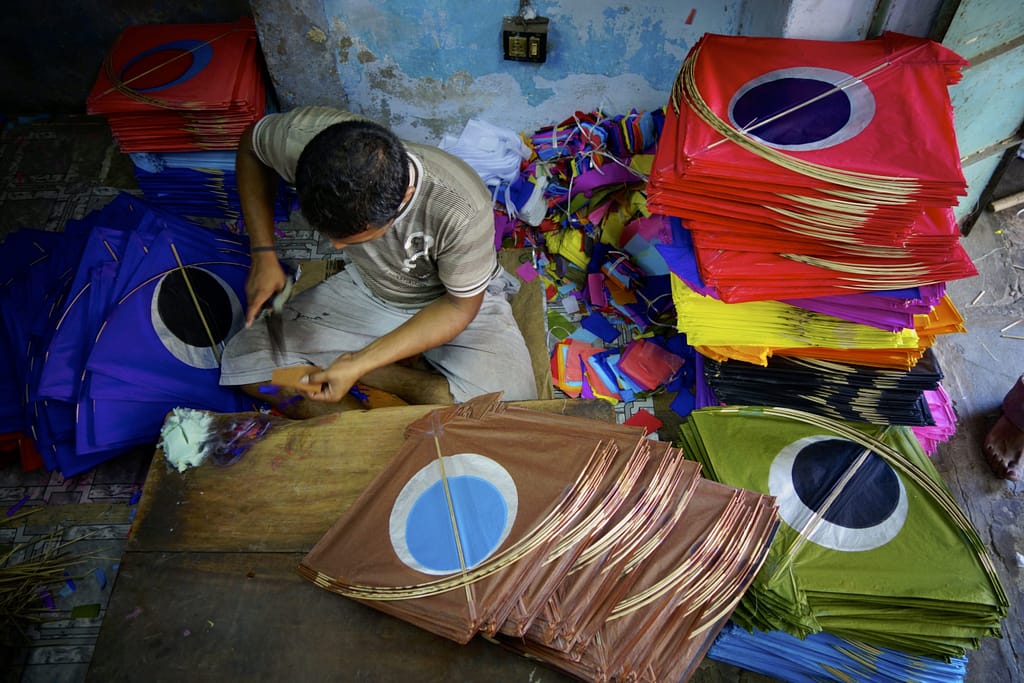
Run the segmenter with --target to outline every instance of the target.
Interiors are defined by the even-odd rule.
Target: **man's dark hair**
[[[316,135],[306,146],[299,158],[296,171],[296,185],[301,211],[311,226],[329,238],[342,239],[386,224],[397,214],[409,184],[409,161],[406,150],[400,139],[384,126],[368,121],[356,120],[333,124]]]

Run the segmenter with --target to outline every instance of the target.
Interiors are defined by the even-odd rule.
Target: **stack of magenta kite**
[[[509,406],[490,394],[451,408],[433,411],[407,428],[407,440],[382,473],[305,557],[298,572],[322,588],[357,600],[462,644],[481,633],[587,680],[686,680],[691,676],[763,561],[778,519],[771,497],[718,484],[700,477],[700,467],[668,443],[647,439],[643,429]]]

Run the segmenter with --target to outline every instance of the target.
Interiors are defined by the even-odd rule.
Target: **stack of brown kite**
[[[244,129],[264,114],[267,90],[254,21],[249,17],[232,23],[130,26],[122,32],[108,54],[87,100],[87,113],[106,117],[122,152],[161,152],[234,149]]]
[[[581,677],[598,680],[653,676],[662,681],[687,679],[726,621],[762,563],[778,521],[773,498],[701,479],[699,467],[670,445],[648,439],[641,429],[505,406],[494,394],[449,409],[436,410],[407,428],[407,441],[386,469],[304,559],[298,572],[323,588],[360,601],[458,642],[466,643],[478,632],[503,638],[513,647]]]

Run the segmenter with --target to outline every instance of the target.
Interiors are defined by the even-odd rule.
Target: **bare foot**
[[[1024,432],[1019,428],[1004,414],[999,419],[986,436],[984,443],[984,452],[987,460],[994,473],[1001,478],[1016,481],[1022,479],[1022,457],[1024,457]]]
[[[1013,481],[1019,481],[1024,473],[1021,462],[1024,457],[1024,375],[1021,375],[1005,396],[1001,405],[1002,415],[986,436],[984,443],[985,457],[996,476]]]

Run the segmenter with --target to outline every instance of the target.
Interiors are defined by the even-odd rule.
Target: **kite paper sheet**
[[[431,413],[408,427],[406,442],[385,470],[303,560],[298,573],[323,588],[353,598],[463,644],[479,631],[507,640],[508,645],[590,680],[649,678],[686,680],[695,668],[763,562],[778,520],[772,497],[710,482],[699,476],[699,467],[671,445],[646,439],[642,429],[544,413],[506,405],[493,395]]]
[[[243,325],[242,299],[249,258],[245,239],[228,231],[206,229],[123,193],[101,210],[70,223],[65,234],[21,230],[6,241],[3,253],[22,261],[0,293],[0,311],[7,327],[2,339],[15,341],[11,378],[21,383],[10,395],[20,401],[12,412],[24,421],[48,467],[70,477],[116,456],[129,447],[156,441],[166,413],[177,406],[229,412],[242,410],[252,404],[241,392],[219,386],[219,353],[225,341]]]
[[[983,637],[998,636],[1000,621],[1007,616],[1008,602],[984,545],[907,427],[845,423],[790,409],[735,406],[695,410],[680,428],[685,450],[704,465],[708,478],[776,496],[782,523],[764,565],[733,617],[742,627],[764,631],[781,630],[799,637],[823,631],[851,640],[933,658],[962,656],[966,648],[976,648]]]
[[[957,82],[966,61],[936,42],[887,32],[877,39],[844,42],[706,35],[689,52],[675,84],[648,184],[648,209],[684,219],[692,244],[705,293],[731,303],[826,296],[932,285],[977,274],[961,243],[952,210],[965,191],[947,86]]]
[[[122,152],[178,152],[235,148],[243,130],[262,116],[265,110],[267,94],[255,25],[250,17],[232,23],[129,26],[123,31],[110,49],[86,102],[88,114],[106,116]]]

